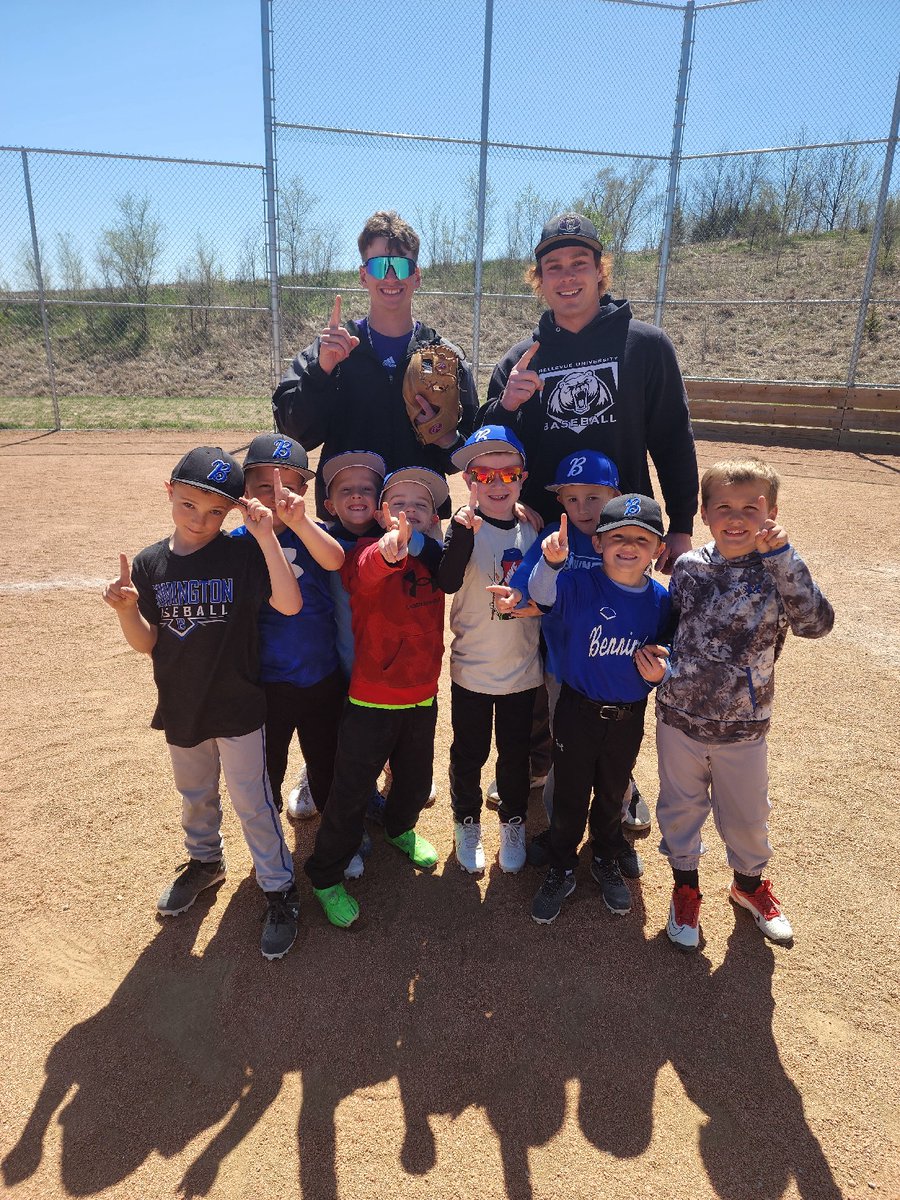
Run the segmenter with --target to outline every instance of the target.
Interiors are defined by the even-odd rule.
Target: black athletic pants
[[[343,873],[362,841],[366,809],[384,764],[390,760],[393,782],[385,805],[384,822],[387,836],[395,837],[413,828],[428,799],[432,782],[437,699],[431,705],[399,709],[368,708],[346,701],[339,731],[333,784],[323,813],[312,856],[305,862],[304,869],[315,888],[330,887],[342,881]]]
[[[309,687],[299,687],[286,683],[264,683],[267,705],[265,729],[267,773],[279,811],[282,807],[281,791],[287,767],[290,744],[295,731],[306,764],[310,789],[317,809],[323,810],[332,784],[339,729],[347,685],[342,671],[338,670]]]
[[[482,805],[481,771],[489,756],[494,731],[497,748],[496,780],[500,801],[500,820],[504,823],[515,817],[526,820],[530,785],[530,768],[529,763],[532,723],[536,689],[501,695],[472,692],[453,681],[451,685],[451,714],[453,740],[450,751],[450,789],[454,820],[461,822],[470,816],[479,823]]]
[[[604,719],[599,706],[563,683],[553,720],[555,788],[551,830],[551,863],[562,869],[574,869],[588,818],[594,858],[613,859],[629,847],[621,827],[622,799],[641,745],[646,700],[636,702],[623,720]]]

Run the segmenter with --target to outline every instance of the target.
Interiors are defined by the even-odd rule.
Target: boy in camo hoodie
[[[671,671],[657,691],[657,740],[660,786],[657,814],[662,837],[660,848],[673,869],[674,885],[666,934],[676,945],[693,950],[699,943],[701,829],[711,809],[734,875],[729,898],[748,910],[765,936],[778,943],[792,940],[792,928],[763,873],[772,851],[767,835],[769,810],[766,735],[770,724],[775,666],[789,628],[800,637],[822,637],[831,630],[835,614],[777,520],[778,477],[768,463],[752,460],[719,462],[704,473],[701,483],[701,513],[714,541],[677,559],[670,586],[673,614],[678,622],[670,660]]]

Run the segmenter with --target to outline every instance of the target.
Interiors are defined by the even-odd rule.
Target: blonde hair
[[[774,506],[777,502],[780,480],[774,469],[763,460],[756,458],[724,460],[713,465],[704,472],[701,482],[701,502],[706,507],[712,489],[716,484],[731,485],[758,482],[765,486],[770,507]]]
[[[420,247],[420,240],[415,230],[394,210],[381,210],[372,215],[366,222],[358,239],[358,247],[362,261],[367,259],[367,247],[375,240],[382,237],[387,240],[391,251],[399,250],[409,257],[417,261]]]
[[[601,272],[598,282],[598,297],[602,297],[612,288],[612,269],[613,257],[611,253],[604,251],[601,256],[597,251],[592,251],[595,263],[600,268]],[[540,259],[527,268],[523,276],[524,280],[532,290],[536,297],[542,298],[542,280],[541,263]]]

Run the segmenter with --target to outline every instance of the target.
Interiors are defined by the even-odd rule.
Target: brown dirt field
[[[730,874],[714,831],[702,873],[704,943],[696,956],[678,954],[662,933],[671,881],[652,832],[642,845],[648,866],[628,918],[611,917],[582,863],[575,897],[553,927],[537,927],[528,914],[538,875],[466,877],[454,865],[447,790],[448,706],[439,720],[438,802],[421,823],[442,854],[434,875],[418,875],[380,840],[358,886],[364,916],[349,934],[328,927],[303,879],[302,933],[287,959],[266,964],[258,953],[261,906],[236,820],[225,815],[230,878],[178,920],[157,921],[155,896],[181,858],[177,800],[162,736],[148,729],[153,689],[148,662],[128,649],[98,587],[116,573],[119,549],[132,554],[168,529],[162,481],[182,450],[204,439],[238,450],[247,435],[2,434],[0,444],[8,512],[0,546],[3,673],[2,979],[0,1028],[7,1066],[0,1104],[0,1153],[7,1192],[13,1198],[197,1196],[323,1200],[422,1196],[557,1200],[633,1195],[698,1200],[822,1200],[900,1195],[897,803],[900,540],[900,459],[775,447],[766,452],[783,474],[782,520],[838,611],[835,632],[822,643],[790,638],[780,664],[777,708],[771,740],[773,879],[798,932],[793,948],[773,947],[724,898]],[[653,738],[648,736],[635,774],[650,797],[655,796]],[[310,848],[314,824],[288,829],[298,865]],[[702,466],[735,448],[700,442]],[[485,816],[488,856],[496,850],[496,821]]]

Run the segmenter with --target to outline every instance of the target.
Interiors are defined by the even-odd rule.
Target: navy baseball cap
[[[564,246],[583,245],[602,255],[603,247],[594,224],[583,214],[570,212],[556,215],[544,225],[539,242],[535,248],[535,258],[539,259],[550,250]]]
[[[524,447],[514,432],[506,427],[498,425],[484,425],[469,436],[464,445],[451,454],[451,461],[459,470],[464,471],[472,460],[484,454],[499,453],[512,449],[520,455],[525,466],[526,456]]]
[[[440,474],[430,469],[416,466],[401,468],[391,473],[385,478],[379,499],[379,505],[383,502],[385,495],[390,487],[403,482],[412,482],[425,487],[432,497],[435,511],[449,499],[449,488],[444,478]]]
[[[180,482],[200,489],[218,494],[233,502],[240,500],[244,493],[244,475],[242,467],[234,457],[219,447],[201,446],[186,453],[171,472],[170,483]]]
[[[596,531],[598,534],[626,526],[637,526],[654,534],[663,540],[665,536],[662,512],[658,502],[649,497],[633,493],[628,493],[614,498],[605,505],[600,515]]]
[[[564,486],[578,484],[619,488],[619,478],[616,466],[607,456],[600,452],[592,450],[583,450],[569,455],[558,464],[553,483],[546,485],[546,491],[557,492]]]
[[[315,473],[309,469],[307,452],[299,442],[275,433],[267,433],[256,436],[251,442],[243,461],[244,471],[253,466],[266,465],[288,468],[300,474],[303,479],[307,481],[313,478]]]

